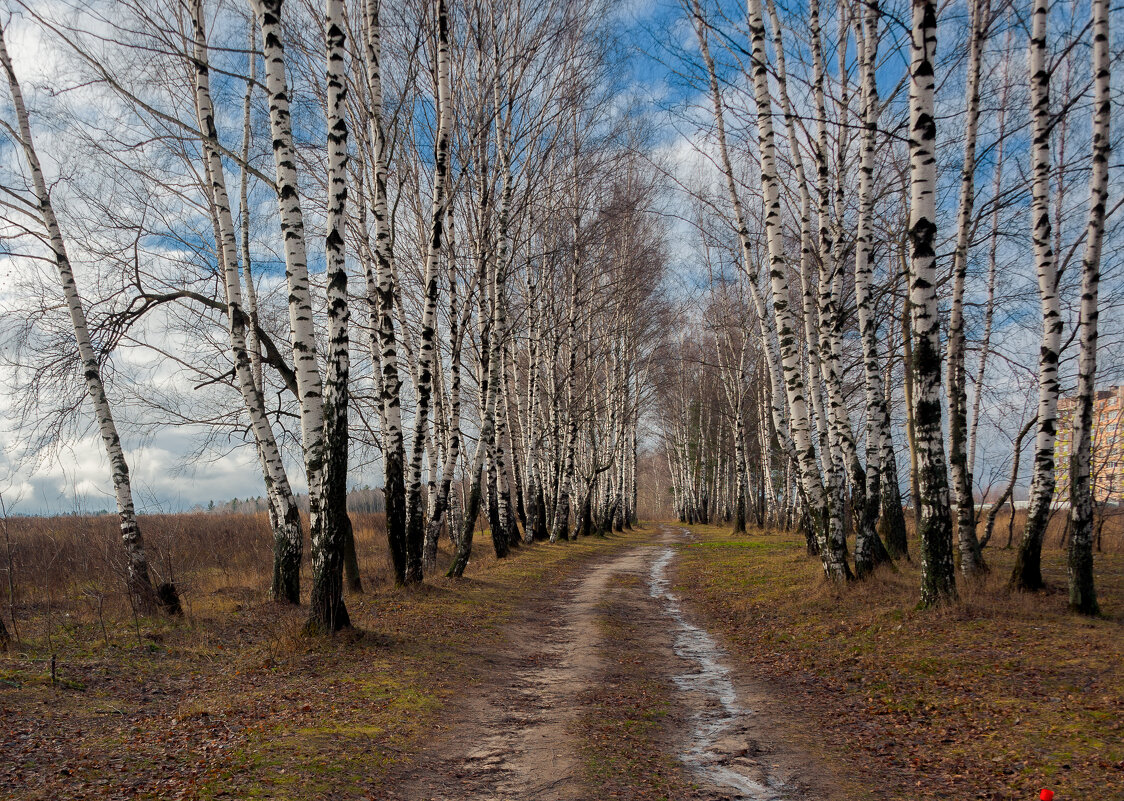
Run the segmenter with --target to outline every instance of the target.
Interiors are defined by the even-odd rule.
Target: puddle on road
[[[673,548],[663,548],[650,566],[649,595],[658,600],[662,610],[675,624],[673,650],[691,666],[690,670],[673,677],[674,683],[687,697],[694,710],[691,717],[691,738],[688,749],[680,755],[681,760],[698,771],[714,784],[731,790],[730,801],[787,801],[782,788],[769,777],[763,766],[744,756],[749,745],[745,736],[745,718],[754,713],[740,705],[728,670],[720,661],[721,650],[706,631],[691,624],[685,618],[678,597],[671,592],[665,570],[677,554]],[[756,774],[761,780],[750,778],[746,773]],[[733,765],[744,767],[745,772],[737,770]]]

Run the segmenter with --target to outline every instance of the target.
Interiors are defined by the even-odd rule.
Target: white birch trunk
[[[438,121],[435,142],[435,160],[424,279],[424,303],[420,343],[417,356],[418,375],[414,430],[407,486],[406,523],[406,583],[421,582],[424,539],[424,520],[422,496],[422,463],[434,383],[436,322],[439,287],[438,269],[443,247],[443,235],[446,212],[446,191],[452,106],[450,83],[448,16],[445,0],[438,0],[436,72],[437,78],[436,108]]]
[[[564,377],[566,388],[566,419],[562,447],[562,461],[554,509],[554,518],[549,541],[553,543],[569,538],[569,522],[571,489],[574,482],[574,464],[577,433],[577,416],[574,407],[575,397],[574,386],[576,382],[577,332],[579,305],[579,281],[578,270],[580,263],[578,205],[575,201],[571,229],[573,237],[567,324],[567,369]],[[577,176],[575,175],[574,190],[576,196],[578,189]]]
[[[454,352],[452,356],[448,425],[449,440],[445,449],[440,478],[436,491],[431,518],[427,524],[424,547],[423,572],[433,572],[436,568],[437,547],[441,529],[447,515],[450,491],[456,466],[460,456],[461,446],[460,414],[461,404],[459,336],[455,329],[449,332],[454,338]],[[456,326],[456,319],[454,315],[452,324]]]
[[[856,235],[856,252],[854,273],[857,315],[862,345],[866,409],[866,459],[865,496],[861,519],[857,526],[855,553],[855,575],[862,577],[887,556],[879,538],[877,529],[881,500],[882,473],[881,464],[885,444],[891,435],[889,411],[885,402],[878,351],[878,330],[872,288],[874,274],[873,253],[874,171],[878,110],[876,69],[879,14],[877,4],[872,2],[865,5],[865,14],[855,20],[857,45],[860,51],[862,132],[859,183],[859,211]]]
[[[243,134],[241,152],[242,163],[240,167],[240,241],[243,278],[245,282],[245,304],[249,319],[246,338],[255,386],[260,394],[263,390],[261,348],[258,336],[259,318],[255,283],[253,277],[250,244],[249,170],[251,135],[251,107],[253,88],[257,80],[256,40],[254,22],[250,22],[248,33],[248,77],[243,98]]]
[[[346,118],[346,80],[344,66],[346,39],[343,0],[327,0],[325,8],[328,180],[325,243],[329,345],[323,412],[324,418],[323,440],[325,448],[321,478],[321,525],[311,527],[312,586],[308,629],[322,632],[333,632],[349,626],[350,621],[343,598],[343,575],[345,550],[354,543],[347,507],[349,371],[349,315],[345,253],[347,198],[348,132]]]
[[[1054,459],[1059,388],[1058,369],[1063,321],[1061,316],[1056,255],[1051,243],[1050,196],[1051,183],[1050,134],[1052,117],[1049,105],[1050,70],[1047,61],[1048,0],[1033,0],[1031,34],[1028,59],[1032,125],[1031,159],[1033,172],[1031,213],[1032,237],[1042,318],[1042,331],[1038,369],[1038,414],[1033,476],[1026,523],[1010,582],[1013,589],[1038,590],[1045,586],[1041,571],[1041,550],[1055,489],[1056,477]]]
[[[494,52],[496,74],[493,96],[495,107],[496,146],[502,185],[498,210],[497,250],[493,266],[493,322],[489,367],[492,372],[491,384],[496,395],[494,427],[495,431],[493,453],[496,467],[498,518],[502,528],[502,534],[512,546],[518,546],[520,539],[513,507],[513,470],[507,398],[507,340],[508,334],[506,290],[511,261],[510,218],[513,193],[513,181],[508,136],[510,119],[503,116],[504,99],[501,92],[503,66],[501,62],[497,36]]]
[[[307,247],[292,135],[281,20],[282,0],[253,0],[261,29],[276,178],[276,185],[281,231],[284,242],[285,271],[289,298],[290,337],[299,397],[302,438],[310,507],[310,534],[315,537],[321,522],[321,476],[324,458],[323,386],[319,370],[307,266]]]
[[[798,459],[786,415],[786,395],[783,389],[782,369],[773,350],[773,328],[766,303],[758,285],[758,272],[744,212],[734,178],[734,172],[728,149],[722,100],[713,60],[710,53],[706,35],[706,24],[697,0],[693,11],[696,21],[696,30],[701,52],[708,75],[710,93],[715,116],[716,135],[722,169],[734,213],[741,249],[740,262],[748,284],[761,330],[762,351],[764,355],[770,379],[771,418],[784,452],[792,459]]]
[[[909,133],[910,174],[910,302],[915,343],[913,357],[915,389],[913,405],[919,468],[919,532],[921,543],[921,606],[933,606],[956,597],[948,485],[941,419],[941,359],[939,305],[936,289],[936,260],[934,248],[936,233],[936,124],[934,116],[934,74],[937,26],[935,0],[912,0],[911,57],[909,91],[910,122]]]
[[[817,137],[814,151],[817,176],[817,212],[819,263],[818,310],[813,314],[819,339],[818,360],[826,393],[820,404],[827,435],[822,442],[827,452],[821,455],[826,481],[825,490],[830,500],[831,515],[827,521],[825,532],[827,540],[842,542],[845,537],[844,514],[846,497],[845,486],[845,464],[855,449],[848,422],[841,427],[841,417],[846,415],[840,378],[835,332],[839,324],[838,304],[835,295],[839,267],[835,256],[828,161],[827,113],[824,87],[825,75],[820,18],[819,0],[812,0],[809,6],[809,23],[812,45],[813,69],[813,90],[817,124]]]
[[[534,283],[534,269],[533,264],[528,270],[526,293],[528,305],[529,327],[527,395],[527,424],[524,429],[526,438],[525,457],[528,473],[525,485],[525,506],[528,517],[527,527],[533,540],[540,540],[548,537],[543,504],[544,497],[541,464],[540,466],[542,435],[540,420],[541,390],[539,386],[540,369],[539,360],[541,335],[539,322],[540,302]]]
[[[957,506],[957,535],[961,571],[968,577],[987,570],[975,531],[976,521],[972,478],[967,450],[968,423],[967,416],[967,385],[964,319],[964,297],[975,194],[976,145],[980,108],[980,77],[983,45],[990,12],[990,0],[969,0],[970,30],[967,72],[967,101],[964,152],[961,174],[956,244],[953,259],[953,288],[948,330],[947,355],[947,389],[949,413],[949,457]]]
[[[797,456],[804,496],[817,526],[825,527],[831,516],[830,502],[825,492],[812,442],[804,383],[801,368],[800,339],[790,307],[788,279],[784,253],[779,180],[777,176],[771,99],[769,87],[764,25],[760,0],[747,0],[751,43],[751,74],[757,111],[757,125],[762,188],[765,211],[765,229],[774,312],[790,419],[790,429]],[[823,551],[824,570],[829,579],[839,581],[851,577],[842,540],[824,537],[827,546]]]
[[[1093,36],[1092,70],[1094,78],[1092,165],[1086,241],[1082,264],[1081,333],[1077,406],[1074,416],[1070,469],[1071,531],[1068,558],[1069,607],[1075,612],[1091,616],[1099,614],[1093,571],[1093,492],[1091,477],[1091,461],[1098,332],[1098,295],[1100,276],[1100,265],[1108,191],[1108,159],[1110,148],[1111,91],[1109,40],[1109,0],[1092,0]]]
[[[370,136],[372,153],[373,189],[372,213],[375,230],[374,246],[376,307],[380,373],[378,381],[380,413],[383,423],[384,485],[389,549],[397,583],[405,583],[407,569],[405,463],[404,438],[401,414],[401,380],[398,363],[394,316],[397,285],[393,262],[387,184],[386,138],[383,122],[383,100],[381,58],[380,0],[366,0],[366,73],[370,103]]]
[[[87,390],[94,407],[95,418],[109,462],[126,556],[127,588],[135,608],[144,613],[151,612],[156,606],[156,596],[152,585],[143,538],[136,520],[128,466],[102,380],[100,365],[90,337],[85,312],[59,224],[57,220],[32,136],[29,118],[22,92],[4,41],[4,30],[0,25],[0,58],[8,83],[17,120],[21,146],[30,171],[40,217],[57,271],[74,332]]]
[[[210,90],[207,43],[202,0],[192,0],[190,7],[193,30],[194,89],[196,113],[202,138],[205,174],[208,181],[209,198],[214,212],[226,302],[230,346],[235,366],[235,378],[249,416],[264,475],[274,528],[274,563],[271,593],[274,599],[296,604],[300,602],[300,567],[303,547],[300,514],[272,428],[267,416],[263,397],[255,375],[247,330],[250,319],[243,306],[236,235],[218,140],[213,103]]]
[[[432,573],[436,568],[438,539],[448,514],[451,488],[456,466],[459,460],[462,447],[461,418],[461,355],[464,332],[468,325],[471,303],[472,285],[468,290],[463,311],[458,305],[456,268],[451,258],[447,270],[449,285],[449,306],[450,368],[447,428],[448,439],[445,447],[441,475],[433,505],[433,512],[426,526],[423,560],[423,572]],[[450,215],[447,232],[452,250],[452,220]]]

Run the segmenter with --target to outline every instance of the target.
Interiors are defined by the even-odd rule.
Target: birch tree
[[[324,459],[321,477],[323,513],[320,525],[311,527],[311,549],[313,580],[308,628],[316,632],[332,632],[350,626],[350,619],[343,600],[343,562],[345,545],[352,537],[351,524],[346,510],[349,438],[348,419],[350,358],[349,353],[349,315],[345,255],[348,189],[347,185],[348,131],[345,111],[346,89],[344,70],[346,37],[343,0],[327,0],[325,18],[327,97],[328,202],[326,235],[325,239],[329,342],[324,409]]]
[[[935,272],[936,202],[936,125],[934,109],[937,9],[934,0],[912,0],[911,50],[909,93],[910,214],[909,219],[909,297],[915,341],[912,366],[915,384],[913,408],[918,455],[919,497],[914,501],[920,508],[918,531],[921,543],[921,605],[934,606],[956,598],[950,509],[942,430],[940,321]]]
[[[797,337],[788,305],[788,288],[780,226],[779,180],[776,173],[771,112],[765,58],[763,22],[759,3],[750,6],[750,28],[754,93],[758,106],[757,121],[761,177],[765,206],[765,227],[776,330],[779,336],[781,369],[789,414],[789,428],[800,468],[803,491],[821,544],[825,574],[837,581],[851,576],[842,548],[842,526],[832,526],[833,512],[819,473],[809,428]],[[751,292],[756,293],[756,274],[750,267],[755,258],[735,180],[727,146],[721,95],[714,63],[707,44],[706,25],[699,2],[690,7],[708,80],[717,133],[721,167],[729,194],[741,248],[741,262],[745,268]],[[762,326],[766,325],[763,303],[754,296]],[[773,386],[779,390],[779,379]]]
[[[293,144],[281,19],[282,0],[254,0],[262,39],[271,134],[273,145],[278,210],[284,246],[285,272],[289,298],[290,341],[297,384],[304,461],[309,493],[310,534],[314,538],[320,536],[322,501],[321,495],[324,458],[324,429],[323,384],[319,368],[307,263],[307,246]]]
[[[952,269],[953,281],[952,300],[949,319],[947,353],[947,386],[949,414],[949,451],[957,508],[957,536],[961,571],[968,577],[986,570],[976,533],[976,520],[972,478],[968,456],[967,383],[965,343],[964,298],[973,209],[975,200],[976,143],[980,111],[980,77],[983,47],[990,14],[990,0],[969,0],[970,26],[967,74],[967,102],[963,164],[961,173],[956,240]]]
[[[820,2],[813,0],[809,5],[809,22],[813,67],[813,93],[816,123],[816,138],[814,148],[817,177],[817,209],[819,266],[818,309],[812,316],[817,328],[820,376],[825,390],[821,404],[828,456],[822,456],[826,480],[825,487],[833,514],[828,520],[832,538],[844,539],[844,514],[846,502],[845,473],[851,473],[852,487],[851,497],[865,504],[865,482],[860,482],[862,471],[847,415],[842,383],[840,285],[843,278],[839,226],[832,224],[831,215],[833,194],[829,163],[828,111],[826,102],[825,71],[821,25]]]
[[[425,261],[424,302],[421,336],[418,352],[418,380],[413,439],[407,484],[406,583],[416,583],[422,580],[422,553],[424,542],[424,527],[421,474],[425,440],[434,387],[436,320],[439,289],[439,261],[443,247],[450,127],[452,112],[449,70],[449,20],[445,0],[437,0],[436,101],[438,124],[435,145],[431,211]]]
[[[327,238],[329,351],[328,382],[330,420],[325,419],[324,384],[319,368],[307,263],[307,246],[292,134],[281,18],[282,0],[254,0],[263,43],[279,217],[284,243],[292,351],[301,411],[302,444],[309,490],[310,536],[313,547],[313,583],[308,631],[332,632],[350,625],[342,594],[343,549],[351,530],[346,508],[348,375],[349,371],[347,287],[343,250],[347,194],[346,184],[347,130],[343,111],[346,89],[343,78],[343,60],[346,46],[341,5],[331,0],[326,8],[327,74],[328,78],[329,228]],[[331,435],[330,450],[326,448],[325,434]]]
[[[820,352],[820,317],[813,271],[812,221],[811,216],[812,201],[797,126],[797,117],[789,93],[783,33],[780,19],[772,0],[768,0],[766,7],[772,29],[780,100],[799,199],[800,274],[802,295],[802,308],[812,411],[816,421],[821,469],[825,478],[825,490],[830,497],[841,498],[841,477],[829,430],[821,377],[825,374],[825,367]],[[837,502],[832,507],[838,519],[828,523],[833,530],[841,527],[842,504]],[[822,547],[813,534],[807,540],[810,555],[818,555]],[[813,43],[813,48],[818,49],[818,37]],[[813,15],[813,25],[817,24],[817,17]]]
[[[386,506],[388,542],[396,581],[404,584],[407,572],[405,462],[405,452],[401,410],[401,379],[398,365],[394,302],[397,291],[391,240],[391,224],[387,190],[387,142],[384,115],[380,10],[382,0],[365,0],[366,43],[366,77],[370,102],[369,116],[372,178],[371,182],[375,269],[374,292],[368,291],[368,302],[377,325],[372,332],[372,350],[378,349],[376,385],[379,401],[384,463],[384,494]]]
[[[862,138],[859,189],[859,211],[854,274],[857,316],[862,344],[866,408],[866,452],[865,497],[855,545],[855,573],[861,578],[873,569],[881,542],[877,530],[877,522],[881,504],[881,463],[886,456],[886,446],[891,437],[889,414],[886,406],[879,358],[878,331],[872,294],[873,208],[873,177],[877,122],[877,103],[876,66],[879,17],[877,5],[869,2],[860,21],[855,22],[860,53]]]
[[[1052,245],[1050,210],[1051,176],[1050,139],[1051,122],[1050,99],[1050,73],[1047,61],[1048,0],[1034,0],[1031,11],[1031,31],[1028,58],[1032,123],[1031,160],[1033,172],[1031,210],[1032,239],[1041,311],[1042,330],[1038,364],[1038,408],[1033,475],[1026,522],[1010,581],[1011,588],[1022,590],[1038,590],[1045,586],[1041,571],[1041,550],[1056,485],[1054,452],[1055,448],[1059,386],[1058,371],[1063,323],[1061,315],[1056,255]]]
[[[1096,385],[1100,267],[1108,192],[1108,157],[1110,148],[1111,86],[1109,43],[1109,9],[1107,0],[1092,0],[1093,133],[1088,218],[1082,269],[1079,374],[1069,470],[1070,480],[1070,519],[1071,527],[1068,557],[1069,605],[1074,612],[1091,616],[1099,613],[1093,570],[1093,499],[1091,475],[1092,467],[1093,411]]]
[[[202,139],[204,166],[216,225],[229,331],[230,348],[234,359],[237,384],[249,415],[270,502],[270,514],[274,529],[274,565],[271,593],[274,598],[296,604],[300,602],[300,572],[302,541],[300,514],[265,407],[261,389],[260,366],[255,370],[246,330],[254,328],[253,319],[243,308],[238,246],[218,140],[213,102],[211,98],[207,41],[202,0],[193,0],[189,5],[193,36],[194,89],[196,112]],[[248,255],[249,248],[243,242],[242,255]],[[243,211],[247,207],[243,190]]]
[[[91,340],[85,311],[60,225],[57,218],[34,142],[29,116],[21,88],[4,37],[4,28],[0,26],[0,63],[4,70],[16,118],[14,127],[4,120],[0,122],[6,132],[20,147],[31,176],[34,205],[28,203],[28,213],[37,216],[57,271],[64,302],[68,310],[88,395],[94,408],[94,415],[109,463],[126,557],[127,587],[134,606],[143,613],[154,611],[157,599],[150,574],[144,541],[136,518],[129,469],[102,378],[101,363]]]
[[[762,190],[765,209],[765,230],[773,306],[790,417],[790,429],[796,450],[804,496],[816,526],[825,527],[831,516],[830,502],[824,491],[810,434],[808,409],[800,363],[799,337],[789,305],[789,290],[781,227],[780,185],[777,173],[772,115],[772,102],[769,89],[764,25],[760,0],[748,0],[748,7],[751,50],[751,75],[753,81]],[[824,535],[823,559],[825,574],[835,582],[852,577],[845,555],[844,544],[839,537]]]

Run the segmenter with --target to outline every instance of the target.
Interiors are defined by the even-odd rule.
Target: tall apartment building
[[[1094,502],[1124,503],[1124,386],[1111,386],[1108,390],[1097,391],[1093,414],[1092,469]],[[1058,428],[1055,452],[1058,500],[1068,502],[1070,483],[1069,462],[1073,440],[1073,419],[1077,398],[1067,397],[1058,400]]]

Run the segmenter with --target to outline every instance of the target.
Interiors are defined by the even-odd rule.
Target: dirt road
[[[590,724],[591,692],[621,683],[613,663],[637,664],[662,687],[667,714],[652,712],[662,721],[644,747],[662,752],[680,775],[660,795],[680,799],[748,799],[754,801],[799,801],[826,798],[825,777],[811,760],[786,746],[774,723],[759,711],[760,691],[728,669],[721,649],[706,629],[694,624],[673,589],[677,542],[691,538],[688,531],[664,524],[653,529],[650,539],[579,571],[576,578],[556,588],[548,588],[511,629],[508,649],[494,655],[490,672],[497,680],[483,683],[483,691],[463,700],[448,732],[440,737],[397,788],[395,797],[449,801],[471,798],[485,801],[595,799],[608,792],[598,780],[615,778],[589,768],[590,744],[585,731]],[[617,781],[611,797],[652,797]],[[614,620],[634,633],[626,641],[614,638]],[[613,749],[612,741],[595,747]]]

